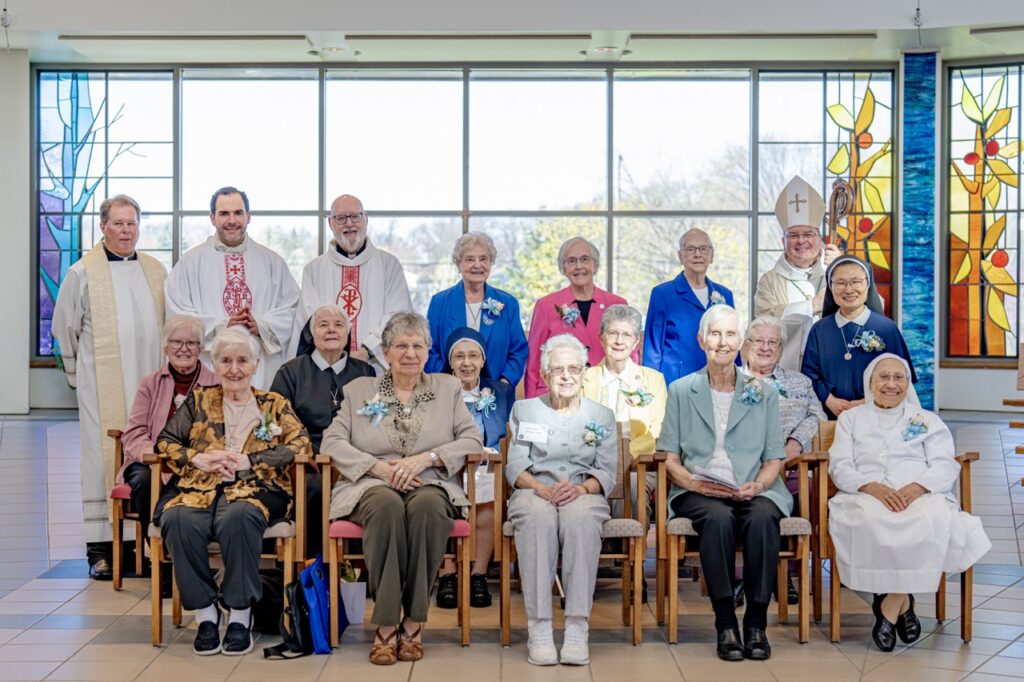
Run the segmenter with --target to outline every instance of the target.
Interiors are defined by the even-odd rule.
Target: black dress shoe
[[[104,581],[110,581],[113,577],[113,573],[111,564],[106,558],[100,558],[89,565],[89,575],[93,580]]]
[[[897,636],[895,624],[887,620],[882,613],[881,608],[882,601],[886,595],[875,595],[872,604],[872,609],[875,616],[875,623],[872,629],[872,638],[877,647],[884,652],[890,652],[894,649]]]
[[[764,631],[759,628],[746,628],[745,633],[743,652],[743,657],[748,659],[760,661],[768,660],[771,655],[771,648]]]
[[[743,606],[745,602],[745,598],[744,587],[742,581],[740,583],[734,586],[734,606],[738,609]]]
[[[799,602],[799,593],[796,587],[792,576],[788,576],[787,581],[787,601],[788,605],[797,605]]]
[[[720,659],[724,661],[742,661],[744,657],[744,648],[741,643],[738,630],[734,629],[729,629],[718,632],[717,645],[717,654]]]
[[[922,628],[919,620],[914,611],[914,595],[909,595],[910,601],[910,605],[907,611],[899,615],[895,624],[896,630],[900,640],[908,644],[915,642],[920,638]]]
[[[488,586],[486,574],[471,574],[470,579],[470,603],[471,607],[480,608],[486,608],[491,606],[492,602],[492,598]]]
[[[456,573],[453,573],[439,577],[439,584],[436,596],[436,604],[438,608],[447,609],[455,609],[458,605],[458,581]]]

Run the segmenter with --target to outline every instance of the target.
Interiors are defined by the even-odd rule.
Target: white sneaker
[[[588,634],[589,630],[587,618],[579,617],[566,617],[565,635],[560,654],[560,662],[564,665],[572,665],[583,666],[589,664],[589,657]]]
[[[528,619],[528,662],[533,665],[544,666],[551,666],[558,664],[558,657],[553,638],[552,619]]]

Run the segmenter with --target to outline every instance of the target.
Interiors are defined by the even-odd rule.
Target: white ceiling
[[[611,28],[629,37],[624,61],[895,60],[903,48],[940,47],[946,59],[1024,53],[1024,0],[991,0],[976,2],[922,0],[922,32],[912,26],[916,0],[716,0],[632,0],[519,0],[515,3],[486,0],[299,0],[284,4],[274,0],[246,0],[238,3],[207,0],[6,0],[11,20],[10,47],[29,49],[35,62],[294,62],[352,60],[356,51],[360,62],[479,61],[581,61],[595,31]],[[1015,30],[980,34],[971,28],[1019,27]],[[344,46],[348,50],[328,55],[316,52],[324,46]]]

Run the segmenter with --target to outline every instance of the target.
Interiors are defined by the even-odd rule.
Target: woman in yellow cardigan
[[[600,336],[605,359],[585,372],[582,390],[585,397],[606,406],[615,413],[617,421],[623,424],[623,432],[630,435],[630,451],[634,457],[655,452],[656,440],[660,433],[666,407],[667,393],[664,376],[658,371],[636,364],[630,357],[642,339],[642,316],[634,307],[617,303],[606,309],[601,320]],[[646,486],[648,497],[653,492],[656,482],[656,473],[648,472]],[[622,511],[614,509],[614,505],[622,502],[613,501],[613,516]],[[629,489],[636,491],[635,479]],[[632,506],[636,510],[636,499]]]

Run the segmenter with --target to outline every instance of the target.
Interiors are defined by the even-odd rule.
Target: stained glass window
[[[1021,221],[1020,160],[1022,64],[950,70],[948,76],[947,204],[948,245],[947,250],[948,300],[947,357],[1017,358],[1020,321],[1018,288],[1021,272],[1018,242]]]

